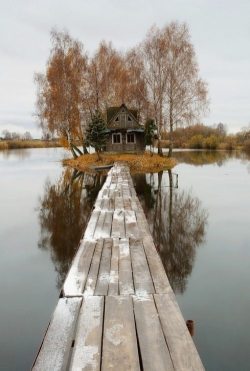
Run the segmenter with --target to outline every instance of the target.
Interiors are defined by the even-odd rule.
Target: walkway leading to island
[[[122,371],[135,370],[160,371],[164,370],[195,371],[204,370],[203,366],[179,308],[153,241],[147,221],[135,191],[128,167],[122,164],[116,164],[109,172],[106,180],[98,196],[86,230],[63,287],[63,291],[53,315],[34,365],[32,369],[41,371],[70,370],[109,370]]]

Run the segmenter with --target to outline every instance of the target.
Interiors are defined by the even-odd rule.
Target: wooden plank
[[[129,246],[129,243],[128,239],[120,239],[119,244],[119,289],[120,295],[127,295],[134,294],[134,288],[132,272],[131,261]]]
[[[104,210],[109,210],[109,198],[105,198],[101,199],[103,200],[101,207],[101,208],[104,212]]]
[[[149,269],[142,242],[141,240],[130,239],[129,244],[130,242],[130,252],[131,256],[133,273],[134,283],[136,295],[140,295],[139,296],[147,294],[155,293],[154,287]]]
[[[133,297],[135,318],[141,356],[144,371],[150,371],[155,370],[159,371],[174,370],[172,362],[166,342],[164,336],[158,316],[153,297],[151,295],[147,297]]]
[[[139,358],[138,354],[136,334],[134,320],[132,300],[129,296],[125,297],[109,296],[105,298],[104,336],[103,343],[102,367],[102,371],[108,371],[113,370],[126,371],[130,370],[136,371],[140,370]]]
[[[108,238],[110,239],[105,239],[104,242],[99,271],[98,276],[97,283],[95,291],[95,295],[107,295],[108,291],[109,284],[110,278],[110,269],[111,259],[112,243],[112,239]]]
[[[142,211],[137,209],[136,214],[136,216],[137,222],[140,227],[140,231],[142,236],[150,235],[151,237],[150,229],[149,231],[149,226],[147,222],[143,212]],[[134,211],[137,208],[133,208]]]
[[[74,259],[63,286],[63,292],[65,296],[78,296],[82,295],[89,270],[91,264],[92,258],[94,251],[96,242],[92,241],[83,241],[83,242],[78,251]]]
[[[132,200],[128,197],[124,197],[123,199],[124,207],[125,210],[132,210],[131,201]]]
[[[198,371],[205,370],[203,366],[195,346],[187,328],[187,327],[173,293],[161,295],[154,295],[155,301],[163,330],[168,346],[175,369],[181,371]]]
[[[115,196],[111,197],[110,197],[109,201],[110,201],[109,209],[113,211],[115,208]]]
[[[151,274],[153,281],[156,293],[165,293],[172,292],[171,286],[170,285],[166,274],[162,263],[157,251],[156,250],[152,237],[148,235],[146,235],[143,239],[143,244]]]
[[[99,217],[98,219],[94,233],[94,239],[97,239],[103,237],[102,231],[105,218],[106,211],[100,211]]]
[[[119,251],[119,240],[118,238],[114,238],[113,240],[112,251],[111,263],[110,274],[110,280],[109,284],[108,295],[118,295],[119,290],[118,285],[118,279]]]
[[[72,343],[75,332],[75,325],[77,320],[82,298],[61,298],[58,303],[53,314],[50,324],[47,331],[40,350],[32,370],[35,371],[58,371],[67,370]]]
[[[95,290],[98,274],[101,258],[103,246],[103,242],[104,243],[103,239],[99,239],[97,242],[92,260],[91,265],[87,279],[85,287],[84,296],[93,295]]]
[[[112,222],[113,216],[113,211],[111,211],[107,210],[105,213],[105,217],[102,230],[101,237],[106,238],[106,237],[110,237],[111,233]]]
[[[102,201],[103,199],[98,197],[95,202],[94,206],[95,210],[100,210],[101,209]]]
[[[100,211],[98,210],[93,210],[91,216],[84,234],[84,239],[92,239],[95,231],[96,225],[98,221],[100,213]]]
[[[124,215],[124,211],[120,210],[114,210],[113,217],[112,226],[111,237],[125,238],[125,224]]]
[[[140,238],[141,235],[139,229],[136,218],[135,211],[131,210],[125,210],[125,222],[126,238],[131,238],[129,237],[136,238]]]
[[[102,329],[103,317],[104,301],[104,297],[96,296],[91,296],[84,299],[83,304],[80,311],[79,319],[77,324],[77,328],[74,347],[73,349],[70,366],[69,370],[100,371],[101,357]]]
[[[121,197],[115,197],[115,208],[116,210],[123,209],[124,209],[123,200],[123,198]]]

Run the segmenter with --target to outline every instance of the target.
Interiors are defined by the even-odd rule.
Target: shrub
[[[250,153],[250,139],[249,139],[245,141],[243,146],[243,150]]]
[[[203,147],[203,143],[204,139],[202,135],[194,135],[196,136],[192,136],[189,142],[189,147],[193,149],[202,149]]]
[[[204,144],[206,149],[214,150],[218,148],[219,142],[218,138],[214,135],[210,135],[207,139],[206,137]]]

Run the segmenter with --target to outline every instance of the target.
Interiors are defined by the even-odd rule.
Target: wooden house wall
[[[141,152],[145,150],[145,146],[144,133],[140,133],[134,132],[136,138],[135,143],[126,143],[126,131],[116,131],[116,133],[121,133],[122,135],[122,143],[112,143],[112,134],[111,132],[106,143],[106,151],[111,152]]]

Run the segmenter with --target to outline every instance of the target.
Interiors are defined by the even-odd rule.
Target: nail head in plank
[[[77,320],[81,302],[82,302],[82,298],[61,298],[56,307],[52,318],[38,355],[32,370],[35,371],[59,371],[66,370],[68,365],[72,342],[74,338],[75,330],[75,325]]]
[[[108,371],[112,370],[117,371],[129,371],[127,370],[139,371],[140,369],[136,335],[133,311],[133,306],[131,296],[122,297],[112,296],[107,296],[105,299],[105,306],[104,327],[102,371]]]
[[[98,296],[90,296],[83,299],[83,304],[81,308],[77,326],[75,342],[71,359],[70,370],[98,371],[100,370],[101,356],[102,330],[103,317],[104,301],[104,297]]]
[[[160,323],[154,301],[152,295],[146,297],[139,297],[133,296],[135,318],[141,356],[144,371],[149,371],[153,370],[162,371],[174,371],[173,365]]]
[[[188,330],[175,298],[174,293],[168,293],[170,294],[157,295],[159,294],[154,295],[156,305],[159,315],[163,331],[168,345],[175,369],[179,371],[203,371],[205,370],[200,359],[199,355]]]

